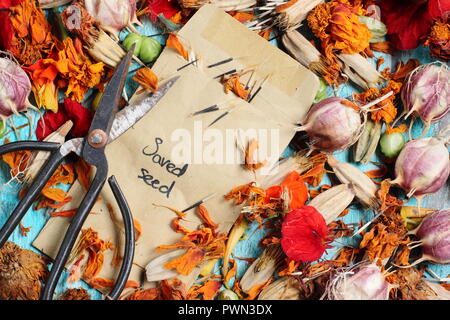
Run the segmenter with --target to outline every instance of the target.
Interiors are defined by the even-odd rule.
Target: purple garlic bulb
[[[6,58],[0,58],[0,118],[6,118],[12,115],[26,110],[30,105],[28,98],[31,91],[31,83],[25,71],[13,60]]]
[[[311,107],[302,126],[297,130],[306,131],[311,140],[312,148],[328,152],[347,149],[357,141],[362,125],[360,112],[341,102],[346,101],[350,104],[352,103],[345,99],[337,97],[332,97],[323,100]]]
[[[450,210],[441,210],[433,213],[424,218],[424,219],[418,228],[415,234],[422,242],[422,249],[426,259],[437,263],[444,264],[450,263]]]
[[[396,184],[406,191],[408,197],[414,196],[419,197],[436,192],[444,185],[449,176],[450,170],[450,166],[449,153],[445,144],[441,139],[433,138],[423,138],[410,141],[403,148],[398,157],[395,164],[395,170],[396,178],[392,183]]]
[[[380,268],[373,263],[365,265],[347,268],[344,268],[340,271],[332,278],[330,280],[327,289],[329,300],[388,300],[389,296],[389,292],[391,288],[384,275],[380,270]]]
[[[117,35],[121,30],[127,26],[131,27],[132,23],[137,23],[136,12],[136,0],[84,0],[84,5],[89,14],[100,23],[100,26],[106,31],[117,37]]]
[[[449,68],[446,64],[439,62],[435,62],[420,66],[409,74],[401,93],[402,100],[407,113],[406,117],[412,114],[417,117],[421,118],[427,128],[433,122],[438,120],[445,116],[450,109],[450,72]]]

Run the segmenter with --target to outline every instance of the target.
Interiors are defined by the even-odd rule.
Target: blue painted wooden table
[[[0,198],[0,226],[4,224],[9,214],[17,204],[19,191],[21,186],[15,181],[10,181],[9,167],[0,160],[0,183],[1,187]],[[10,239],[22,247],[33,250],[32,243],[49,217],[44,209],[36,211],[30,209],[22,222],[25,227],[30,227],[30,231],[25,237],[20,234],[19,230],[15,230]],[[266,232],[264,229],[258,229],[258,224],[251,224],[246,232],[246,238],[238,243],[234,251],[234,256],[255,258],[263,251],[258,245],[259,241],[263,238]],[[30,109],[27,114],[31,117],[32,133],[31,138],[28,126],[17,131],[17,136],[11,126],[19,127],[29,122],[25,116],[13,116],[7,123],[7,131],[11,131],[6,137],[11,141],[30,139],[36,139],[34,132],[40,114]],[[427,48],[419,48],[412,51],[396,53],[394,57],[383,55],[386,61],[381,68],[389,67],[393,69],[399,60],[406,62],[409,58],[417,58],[423,64],[434,60],[429,56]],[[61,279],[56,291],[57,296],[68,287],[83,287],[88,289],[93,299],[101,299],[102,295],[98,291],[91,289],[82,281],[67,285],[67,272]],[[345,223],[358,223],[362,220],[367,221],[372,217],[369,213],[364,213],[351,207],[350,213],[343,218]],[[341,246],[345,244],[357,245],[361,238],[357,237],[340,239],[331,245],[335,247],[331,249],[322,258],[332,257]],[[337,93],[328,88],[329,97],[336,94],[342,97],[349,97],[355,88],[347,84],[338,88]],[[450,265],[437,265],[429,263],[429,268],[441,277],[446,277],[450,272]],[[161,32],[149,22],[143,27],[137,27],[143,35],[153,35]],[[434,209],[441,209],[450,207],[448,184],[445,200],[440,202],[441,207],[429,206]],[[238,277],[242,276],[248,266],[247,262],[238,260]],[[349,161],[349,152],[341,152],[334,155],[341,161]],[[423,129],[418,120],[414,126],[413,136],[418,137]],[[129,81],[127,91],[130,96],[136,88],[136,84]],[[438,133],[439,125],[433,125],[427,136]],[[376,168],[373,164],[358,166],[365,171]],[[423,200],[423,207],[432,202],[433,196]],[[283,152],[283,157],[292,154],[293,150],[289,148]],[[449,116],[441,122],[441,127],[449,122]],[[417,205],[416,201],[412,199],[406,204]],[[164,44],[164,40],[160,35],[155,38]],[[327,176],[321,184],[330,183]],[[126,32],[122,32],[120,39],[125,38]],[[220,261],[215,268],[218,273]],[[375,54],[379,57],[383,54]],[[378,161],[375,157],[372,161]],[[4,142],[4,137],[0,142]]]

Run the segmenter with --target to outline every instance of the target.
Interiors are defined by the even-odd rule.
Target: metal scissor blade
[[[142,118],[155,106],[174,84],[179,78],[179,75],[169,80],[165,83],[159,87],[158,91],[154,94],[147,96],[133,104],[126,107],[120,111],[116,113],[110,132],[108,142],[109,143],[117,138],[138,122]]]
[[[134,48],[131,48],[119,64],[107,85],[100,101],[99,107],[95,113],[89,132],[91,132],[96,129],[102,130],[108,135],[113,121],[113,117],[117,111],[118,106],[122,95],[132,58]]]

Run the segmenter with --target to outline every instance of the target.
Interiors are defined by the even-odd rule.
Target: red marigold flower
[[[329,246],[329,232],[325,221],[323,217],[314,207],[308,206],[302,206],[304,207],[291,211],[285,218],[282,225],[282,233],[281,246],[286,255],[292,260],[306,262],[318,260]]]

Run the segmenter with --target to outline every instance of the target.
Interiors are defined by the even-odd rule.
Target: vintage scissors
[[[24,196],[0,231],[0,248],[2,247],[28,210],[54,172],[67,156],[73,152],[97,169],[90,186],[69,226],[52,267],[41,295],[41,300],[51,300],[56,286],[80,231],[88,215],[95,203],[107,179],[108,171],[108,163],[104,151],[106,144],[114,140],[126,131],[153,108],[175,82],[178,77],[172,79],[160,86],[158,92],[122,109],[117,113],[119,103],[125,83],[132,57],[133,47],[120,63],[106,88],[94,117],[86,138],[76,138],[67,141],[63,144],[47,142],[29,141],[22,141],[10,143],[0,146],[0,155],[11,152],[23,150],[41,150],[50,152],[51,154]],[[125,233],[125,242],[123,262],[114,286],[110,293],[106,297],[110,299],[117,299],[124,288],[132,267],[135,246],[134,225],[131,212],[115,178],[111,176],[108,181],[123,217]]]

